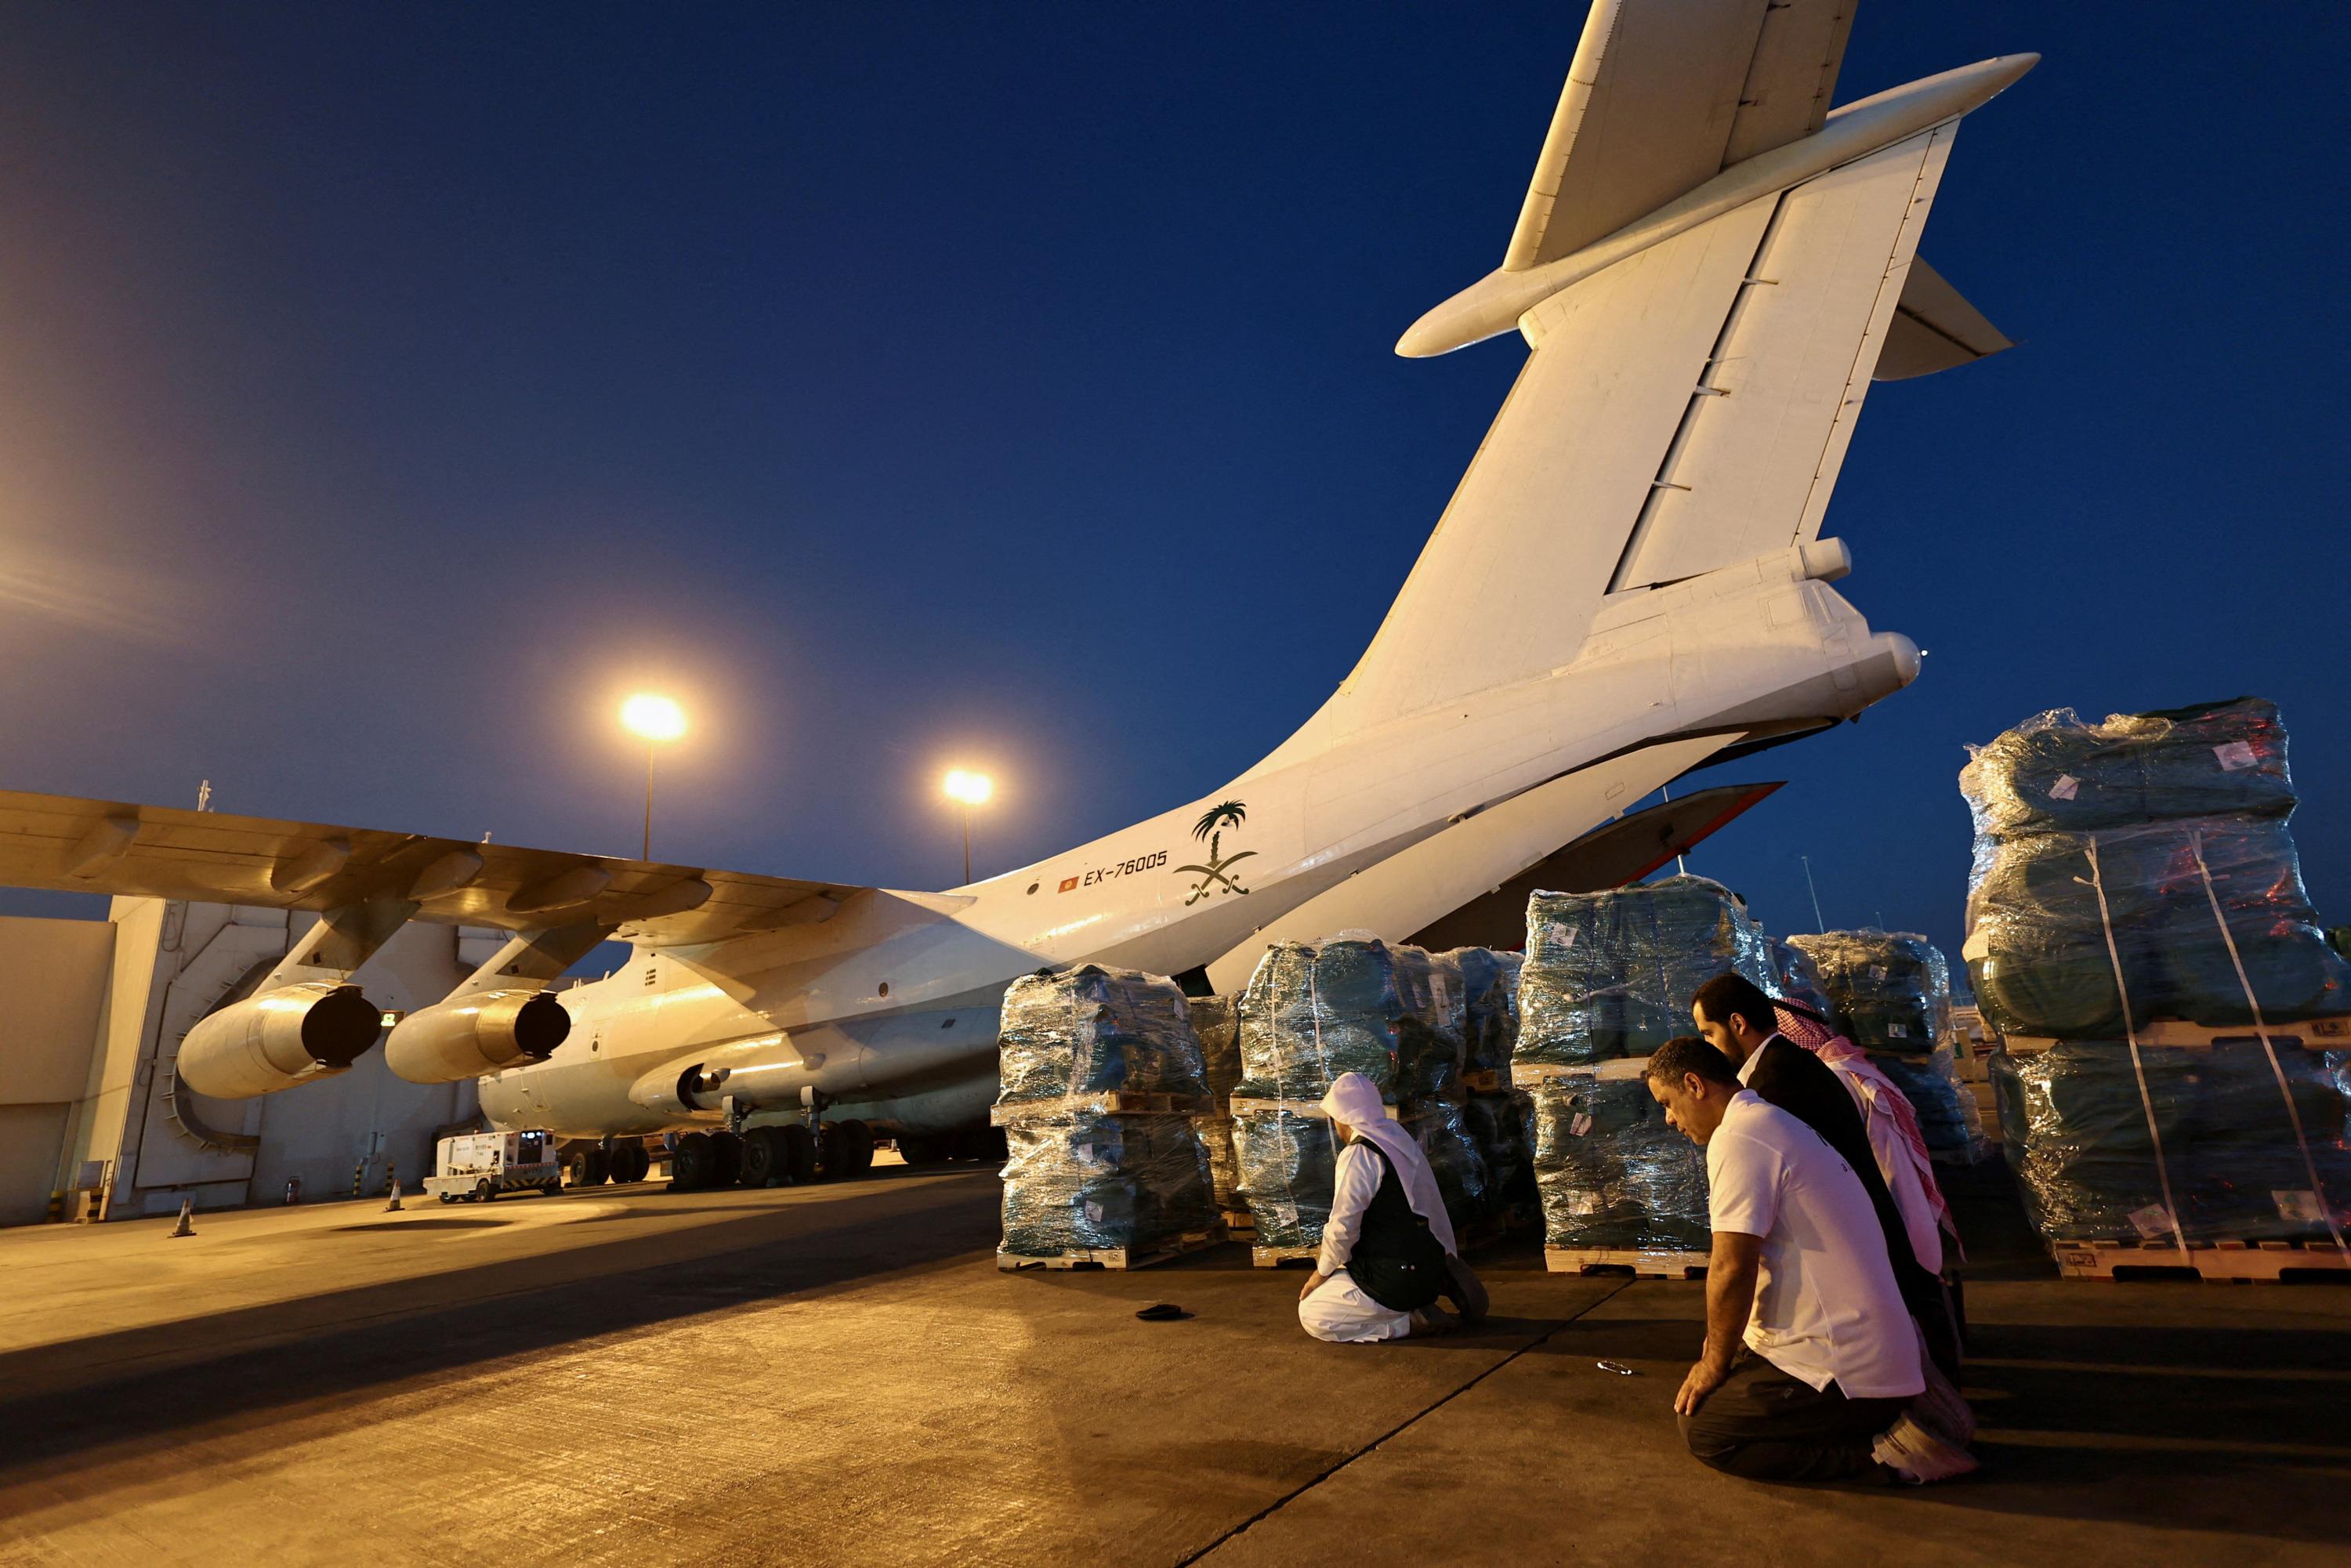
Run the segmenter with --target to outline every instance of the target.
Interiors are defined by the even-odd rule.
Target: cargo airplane
[[[1436,356],[1516,329],[1528,350],[1516,382],[1367,651],[1324,705],[1270,755],[1207,796],[1024,868],[944,892],[914,892],[28,793],[0,793],[0,883],[312,910],[321,918],[248,995],[204,1018],[180,1045],[179,1080],[206,1096],[261,1095],[348,1069],[381,1035],[380,1018],[349,977],[406,920],[502,928],[512,939],[444,1000],[399,1020],[384,1043],[391,1070],[420,1083],[475,1078],[491,1120],[587,1139],[681,1133],[675,1176],[685,1184],[862,1170],[878,1133],[922,1160],[987,1120],[1000,995],[1019,974],[1094,962],[1184,977],[1195,988],[1235,989],[1270,942],[1363,927],[1402,940],[1496,891],[1690,769],[1831,727],[1912,681],[1919,654],[1907,637],[1874,630],[1834,588],[1851,558],[1821,527],[1869,385],[1953,367],[2009,345],[1917,252],[1960,120],[2029,70],[2037,56],[1997,57],[1830,110],[1854,0],[1595,0],[1500,267],[1412,324],[1396,351]],[[616,974],[556,994],[550,984],[607,937],[633,945]]]

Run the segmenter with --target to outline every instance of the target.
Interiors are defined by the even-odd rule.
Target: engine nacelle
[[[180,1082],[198,1093],[219,1098],[248,1098],[283,1090],[348,1070],[372,1044],[381,1030],[381,1014],[356,986],[308,982],[276,988],[225,1008],[203,1019],[189,1030],[181,1046],[175,1070]]]
[[[386,1062],[399,1077],[416,1083],[459,1082],[550,1057],[568,1036],[572,1023],[567,1009],[549,991],[533,989],[480,991],[411,1014],[395,1026],[386,1045]]]

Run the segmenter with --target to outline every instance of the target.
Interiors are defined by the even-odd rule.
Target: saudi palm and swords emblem
[[[1180,873],[1199,876],[1185,902],[1186,907],[1210,895],[1212,890],[1244,894],[1250,891],[1238,882],[1230,868],[1257,852],[1253,851],[1238,851],[1229,857],[1221,854],[1221,831],[1227,826],[1238,830],[1246,819],[1246,807],[1240,800],[1228,800],[1216,805],[1201,818],[1193,830],[1193,838],[1208,841],[1207,862],[1175,868]]]

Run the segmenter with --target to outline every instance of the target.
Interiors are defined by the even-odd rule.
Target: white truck
[[[556,1196],[561,1186],[561,1169],[549,1134],[540,1131],[476,1133],[440,1138],[435,1148],[435,1174],[424,1179],[424,1189],[444,1202],[492,1200],[505,1192],[520,1191]]]

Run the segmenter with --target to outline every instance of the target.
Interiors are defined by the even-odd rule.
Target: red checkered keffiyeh
[[[1827,1025],[1783,1004],[1773,1009],[1781,1035],[1816,1054],[1825,1063],[1868,1084],[1872,1103],[1888,1109],[1919,1175],[1921,1186],[1931,1202],[1939,1226],[1956,1240],[1958,1229],[1935,1177],[1928,1151],[1911,1103],[1898,1088],[1869,1061],[1862,1049]]]

